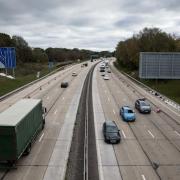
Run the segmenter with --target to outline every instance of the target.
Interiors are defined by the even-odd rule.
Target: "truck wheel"
[[[27,147],[24,153],[24,155],[28,155],[30,153],[31,149],[31,142]]]
[[[8,165],[13,166],[14,166],[15,162],[15,160],[9,160],[7,161]]]
[[[44,118],[42,125],[42,131],[44,129],[45,125],[45,120]]]

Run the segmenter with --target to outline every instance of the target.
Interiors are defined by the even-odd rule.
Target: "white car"
[[[102,71],[101,76],[105,76],[105,72],[103,72]]]
[[[109,73],[111,73],[111,70],[109,69],[106,71]]]
[[[78,73],[74,72],[73,71],[72,76],[77,76],[77,74]]]
[[[106,75],[102,78],[104,78],[104,80],[109,80],[110,79],[108,75]]]

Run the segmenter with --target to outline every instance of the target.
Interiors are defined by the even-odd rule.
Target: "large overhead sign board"
[[[140,53],[139,70],[139,77],[142,79],[180,79],[180,53],[176,53],[168,52],[169,53],[163,52],[142,52]]]

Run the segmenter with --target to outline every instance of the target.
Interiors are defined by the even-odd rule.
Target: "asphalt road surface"
[[[112,73],[109,72],[110,80],[104,80],[99,71],[99,66],[97,65],[93,73],[92,86],[93,110],[95,133],[99,178],[101,180],[165,180],[180,180],[180,113],[164,103],[120,73],[111,65]],[[30,154],[19,159],[17,163],[17,169],[12,169],[8,171],[4,170],[0,170],[0,180],[57,180],[65,178],[67,164],[73,135],[74,127],[80,99],[85,79],[90,69],[94,63],[89,62],[87,67],[81,68],[81,64],[70,66],[63,70],[58,72],[39,82],[15,94],[0,102],[0,112],[1,112],[22,98],[42,98],[43,104],[47,109],[45,129],[39,135],[34,143]],[[152,106],[152,110],[151,114],[140,114],[136,109],[136,121],[131,123],[124,122],[119,115],[119,110],[121,106],[128,105],[134,109],[135,100],[142,97],[146,97]],[[107,120],[114,120],[119,127],[122,139],[120,143],[115,145],[108,144],[104,142],[104,138],[102,134],[102,123]],[[60,88],[61,81],[69,81],[69,87],[65,89]],[[156,113],[157,107],[161,108],[163,112]],[[78,73],[78,76],[72,77],[74,71]]]
[[[176,180],[180,179],[180,127],[178,123],[178,116],[174,115],[177,121],[163,113],[156,113],[156,108],[155,104],[160,102],[153,101],[152,108],[153,109],[151,114],[141,114],[135,110],[136,114],[136,121],[131,123],[124,122],[119,115],[119,109],[124,105],[128,105],[133,108],[136,99],[147,96],[144,90],[137,88],[125,77],[121,74],[113,70],[114,73],[109,74],[111,79],[106,81],[105,82],[97,68],[95,78],[94,91],[99,94],[101,110],[98,112],[101,114],[101,118],[96,119],[96,127],[99,156],[101,174],[104,179],[117,179],[130,180],[134,179],[151,180],[162,179],[167,180],[169,179]],[[116,145],[111,145],[104,143],[104,139],[102,135],[102,123],[106,120],[114,120],[120,129],[122,140],[120,144]],[[97,97],[95,97],[95,102],[97,101]],[[168,112],[169,108],[168,106],[166,112]],[[152,96],[151,100],[153,100]],[[97,120],[101,119],[101,121]]]
[[[66,69],[55,74],[48,78],[41,81],[6,99],[0,102],[0,111],[2,111],[20,99],[26,97],[30,96],[30,98],[41,98],[43,101],[43,105],[47,108],[46,123],[45,128],[41,134],[37,138],[35,142],[32,147],[31,153],[27,156],[24,156],[18,160],[17,165],[17,169],[13,169],[9,171],[3,170],[0,171],[0,179],[9,180],[19,180],[23,179],[30,180],[40,180],[44,179],[49,180],[64,179],[69,150],[70,148],[74,124],[82,88],[86,76],[92,64],[92,63],[87,67],[81,68],[81,64],[66,68]],[[62,81],[69,81],[69,87],[64,89],[61,88],[60,85]],[[78,76],[76,77],[72,77],[72,72],[77,72]]]

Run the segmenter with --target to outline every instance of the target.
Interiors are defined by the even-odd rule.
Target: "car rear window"
[[[133,111],[129,109],[128,112],[129,113],[133,113]]]
[[[107,132],[117,132],[118,130],[116,126],[107,126]]]

